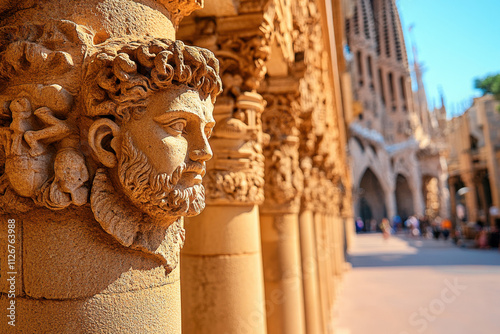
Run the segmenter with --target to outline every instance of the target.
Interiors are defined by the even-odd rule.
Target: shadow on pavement
[[[500,252],[496,249],[485,250],[461,248],[456,246],[449,240],[414,239],[399,235],[393,236],[387,241],[383,241],[381,234],[374,234],[370,236],[361,236],[357,238],[355,249],[347,254],[347,259],[354,267],[400,267],[423,266],[458,266],[463,265],[486,266],[500,266]]]

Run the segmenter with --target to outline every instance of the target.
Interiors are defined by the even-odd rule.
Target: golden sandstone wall
[[[35,333],[329,333],[335,297],[344,268],[344,239],[349,240],[352,227],[351,184],[346,153],[345,112],[350,109],[349,83],[342,56],[344,16],[341,1],[293,1],[275,0],[208,1],[188,0],[9,1],[0,1],[0,198],[1,309],[5,315],[0,323],[0,333]]]
[[[207,164],[207,208],[203,214],[186,220],[186,245],[181,254],[181,267],[183,327],[185,333],[328,333],[335,293],[344,267],[344,226],[352,227],[351,187],[345,151],[345,131],[343,98],[340,90],[341,78],[344,73],[342,52],[343,20],[341,1],[242,1],[203,9],[183,20],[178,32],[178,38],[211,50],[219,58],[224,91],[215,103],[214,116],[217,122],[211,141],[215,157]]]

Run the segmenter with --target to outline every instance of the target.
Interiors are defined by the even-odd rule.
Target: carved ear
[[[116,123],[109,119],[105,118],[101,118],[92,124],[89,130],[88,139],[89,145],[101,163],[107,167],[112,168],[116,165],[117,161],[115,142],[120,132],[120,127]]]

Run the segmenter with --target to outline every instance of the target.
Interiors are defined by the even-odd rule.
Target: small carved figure
[[[12,138],[12,142],[11,147],[10,154],[15,155],[20,155],[23,153],[22,144],[24,134],[28,131],[34,129],[34,126],[31,119],[32,113],[31,106],[28,99],[24,98],[19,98],[11,102],[10,107],[12,114],[12,122],[9,128],[13,131]]]
[[[31,156],[35,157],[45,152],[46,146],[41,142],[45,140],[49,143],[58,141],[69,135],[71,131],[70,127],[63,121],[55,117],[50,109],[46,107],[42,107],[35,110],[34,115],[48,126],[45,127],[37,131],[26,131],[24,138],[31,148],[30,153]]]
[[[54,193],[54,188],[69,195],[66,201],[74,204],[80,206],[87,202],[88,188],[84,186],[85,182],[90,178],[85,164],[85,160],[82,154],[73,148],[64,148],[58,152],[54,161],[54,179],[52,186],[51,193]]]

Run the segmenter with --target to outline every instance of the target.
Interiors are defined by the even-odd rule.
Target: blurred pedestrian
[[[356,222],[355,220],[356,232],[358,233],[362,232],[364,227],[364,223],[362,219],[360,218],[362,217],[357,217]]]
[[[383,218],[381,222],[380,226],[379,226],[383,234],[383,237],[386,241],[390,236],[392,228],[387,218]]]
[[[432,231],[434,239],[438,240],[441,234],[441,219],[438,215],[433,221],[432,224]]]
[[[444,240],[447,240],[450,234],[450,231],[452,227],[451,221],[448,219],[444,219],[441,223],[441,232],[443,236]]]
[[[393,226],[395,231],[398,232],[402,230],[402,220],[400,216],[398,215],[397,215],[393,217]]]

